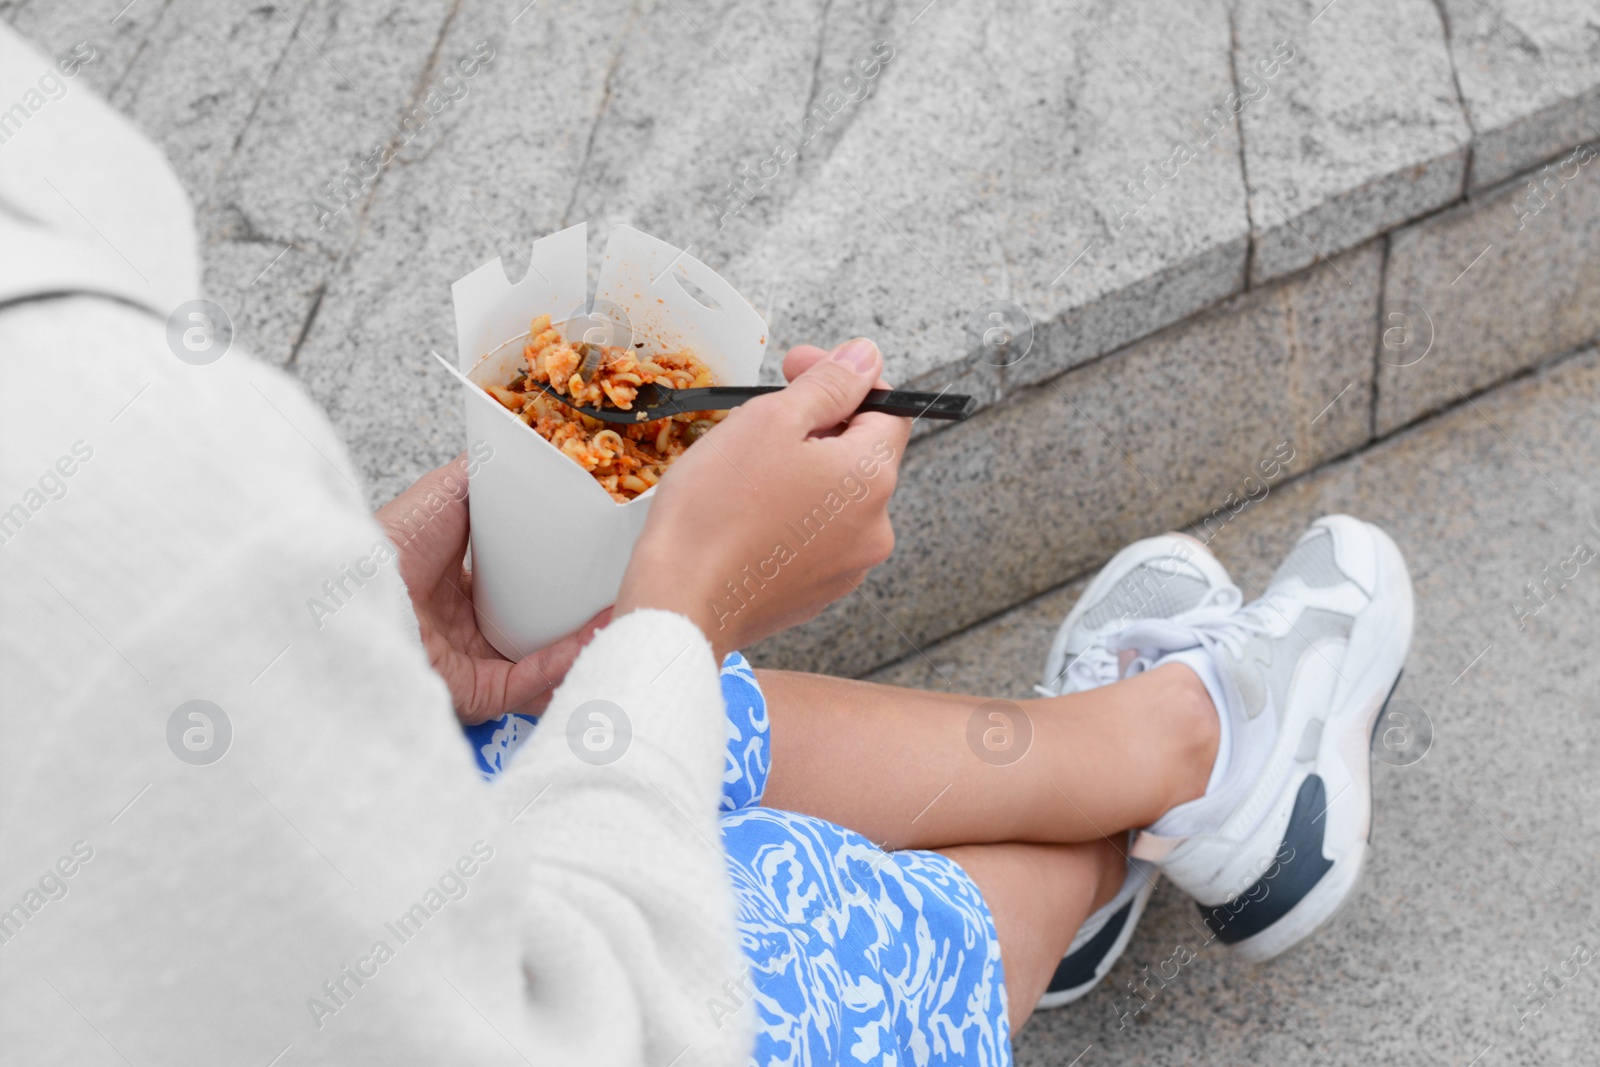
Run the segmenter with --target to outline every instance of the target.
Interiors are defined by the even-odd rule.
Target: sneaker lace
[[[1208,651],[1226,649],[1234,659],[1242,658],[1246,646],[1257,636],[1276,636],[1287,618],[1283,597],[1270,591],[1247,605],[1239,605],[1237,600],[1229,610],[1220,605],[1211,610],[1163,621],[1168,624],[1143,627],[1137,625],[1124,628],[1110,642],[1120,649],[1137,651],[1136,669],[1129,669],[1130,674],[1150,665],[1163,654],[1197,646]]]
[[[1119,652],[1125,647],[1117,642],[1120,636],[1143,623],[1152,622],[1174,627],[1200,627],[1222,622],[1234,616],[1240,609],[1242,595],[1236,586],[1226,585],[1210,588],[1196,605],[1170,618],[1157,620],[1139,620],[1109,634],[1073,659],[1053,690],[1043,684],[1034,687],[1042,696],[1053,697],[1066,692],[1075,692],[1110,684],[1125,676],[1137,673],[1148,665],[1142,656],[1136,658],[1125,673],[1120,665]]]
[[[1068,692],[1078,692],[1117,681],[1119,672],[1118,654],[1101,642],[1091,646],[1072,660],[1061,679],[1056,692],[1048,692],[1049,697]]]

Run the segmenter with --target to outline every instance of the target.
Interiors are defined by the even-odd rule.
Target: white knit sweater
[[[441,680],[430,670],[393,563],[355,589],[332,617],[316,618],[306,603],[382,539],[332,427],[290,378],[235,351],[207,367],[183,363],[167,349],[164,317],[199,291],[193,222],[183,193],[159,153],[75,80],[0,143],[0,1064],[621,1064],[653,1066],[743,1063],[752,1042],[749,1012],[725,1017],[724,986],[744,980],[716,815],[726,733],[713,654],[700,632],[678,615],[643,611],[616,621],[585,651],[507,776],[491,787],[478,779]],[[593,698],[618,704],[632,721],[632,745],[610,766],[588,766],[568,748],[568,718]],[[28,95],[53,65],[0,25],[0,112]],[[223,757],[205,766],[183,761],[183,731],[204,726],[175,710],[194,699],[220,707],[232,732]],[[64,289],[104,295],[31,299]]]

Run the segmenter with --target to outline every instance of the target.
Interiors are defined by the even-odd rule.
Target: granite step
[[[957,428],[918,427],[895,504],[900,548],[851,601],[757,651],[768,662],[859,674],[1083,573],[1139,533],[1225,511],[1261,477],[1295,476],[1600,335],[1600,168],[1591,166],[1600,132],[1600,4],[1592,0],[1153,0],[988,6],[920,0],[857,7],[816,0],[790,4],[460,0],[445,7],[395,0],[317,0],[223,9],[195,0],[132,4],[112,19],[91,4],[0,0],[0,14],[52,53],[88,39],[98,52],[81,76],[163,144],[195,199],[209,289],[254,355],[291,368],[339,425],[378,503],[461,447],[458,397],[426,352],[450,347],[449,283],[495,255],[514,265],[532,240],[576,220],[631,223],[686,247],[737,284],[769,319],[773,347],[871,334],[885,350],[893,382],[975,394],[985,410]],[[992,321],[1014,327],[1004,350],[983,343]]]
[[[824,615],[757,648],[767,663],[858,673],[1096,567],[1129,540],[1193,521],[1215,529],[1282,478],[1301,474],[1600,337],[1600,168],[1546,192],[1542,207],[1520,180],[1480,194],[1296,274],[1251,290],[1098,361],[1026,390],[960,426],[911,443],[893,508],[899,544],[893,558]]]

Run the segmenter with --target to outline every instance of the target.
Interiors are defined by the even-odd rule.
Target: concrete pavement
[[[1599,351],[1592,348],[1468,401],[1345,460],[1275,488],[1217,533],[1211,545],[1251,597],[1310,520],[1340,510],[1379,523],[1395,537],[1411,564],[1418,617],[1410,660],[1393,704],[1431,745],[1392,735],[1406,765],[1376,765],[1373,856],[1358,892],[1326,929],[1287,955],[1266,965],[1239,965],[1203,942],[1195,907],[1169,884],[1161,885],[1127,953],[1098,991],[1073,1006],[1038,1016],[1017,1038],[1018,1064],[1105,1067],[1127,1064],[1383,1064],[1441,1067],[1595,1063],[1600,1020],[1600,660],[1600,526]],[[1082,587],[1074,582],[876,674],[873,680],[1022,698],[1036,680],[1050,636]],[[1144,1003],[1127,989],[1146,969],[1173,976]],[[1171,961],[1182,945],[1199,957],[1181,968]],[[1597,956],[1585,967],[1573,955],[1580,941]]]

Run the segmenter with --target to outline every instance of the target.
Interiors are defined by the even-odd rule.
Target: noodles
[[[672,461],[714,424],[726,416],[726,411],[694,412],[636,424],[614,425],[583,415],[537,387],[542,382],[582,406],[630,409],[640,385],[656,383],[672,388],[696,388],[716,384],[708,367],[688,349],[645,357],[632,348],[568,343],[551,324],[550,315],[540,315],[531,324],[529,341],[524,350],[526,366],[508,386],[486,386],[485,391],[587,471],[620,503],[628,502],[655,485]]]

